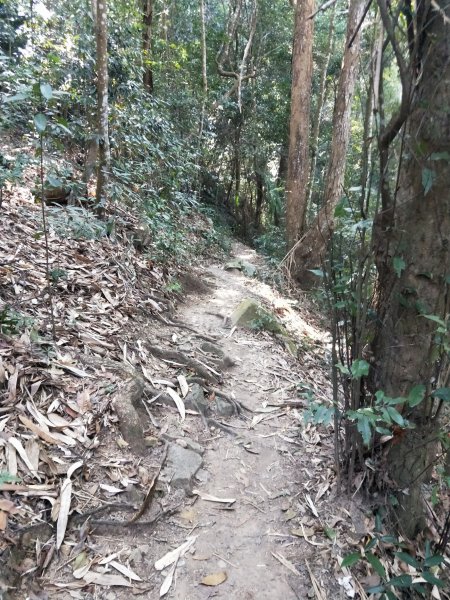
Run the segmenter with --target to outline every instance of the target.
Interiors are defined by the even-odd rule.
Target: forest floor
[[[4,324],[26,328],[21,335],[0,334],[0,531],[0,597],[5,598],[70,598],[111,600],[134,597],[202,600],[208,598],[273,599],[366,597],[361,585],[376,585],[378,577],[360,570],[360,582],[339,565],[343,556],[360,548],[362,538],[373,528],[373,517],[364,513],[357,501],[339,495],[334,468],[332,427],[309,423],[305,416],[312,402],[330,409],[329,338],[306,300],[292,300],[255,276],[266,267],[254,251],[234,242],[232,259],[217,258],[178,276],[184,290],[169,318],[163,308],[174,308],[162,286],[168,280],[162,269],[108,239],[76,242],[51,234],[50,263],[61,272],[54,288],[58,341],[55,348],[31,332],[31,316],[49,330],[44,270],[45,252],[38,231],[38,208],[21,200],[4,207],[0,269]],[[234,327],[229,317],[245,299],[254,299],[279,319],[297,346],[295,353],[285,341],[263,329]],[[19,323],[19,312],[4,312],[11,305],[29,314]]]

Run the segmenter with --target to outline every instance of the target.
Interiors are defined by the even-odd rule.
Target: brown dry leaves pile
[[[22,574],[42,570],[66,541],[69,516],[74,510],[82,512],[98,504],[95,498],[103,496],[103,503],[123,491],[129,483],[151,479],[151,473],[129,461],[110,457],[102,466],[106,481],[89,481],[94,468],[90,461],[104,427],[108,427],[117,417],[109,410],[111,394],[124,378],[119,370],[103,366],[128,361],[151,370],[150,357],[138,346],[130,349],[128,332],[137,328],[144,319],[167,309],[172,301],[163,288],[168,280],[168,270],[155,265],[145,254],[138,252],[130,241],[138,223],[134,216],[121,209],[114,238],[104,237],[92,240],[59,235],[49,226],[49,264],[56,334],[56,340],[52,340],[49,287],[46,274],[46,251],[42,233],[41,208],[20,191],[11,195],[3,204],[0,227],[0,430],[0,555],[23,541],[27,531],[36,532],[36,546],[33,559],[27,558],[17,568]],[[118,573],[107,576],[115,580],[104,584],[115,585],[133,578],[128,569],[113,559],[105,562]],[[50,540],[42,546],[38,539]]]

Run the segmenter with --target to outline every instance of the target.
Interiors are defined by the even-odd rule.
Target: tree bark
[[[107,187],[109,178],[110,162],[110,152],[108,118],[109,109],[108,96],[108,64],[107,41],[108,36],[107,29],[107,9],[106,0],[95,0],[95,9],[94,13],[95,21],[96,51],[97,89],[97,125],[99,141],[96,198],[97,212],[100,217],[104,216],[107,197]]]
[[[288,171],[286,185],[286,234],[288,249],[292,248],[299,238],[304,226],[307,204],[307,189],[309,173],[309,138],[311,89],[313,62],[312,51],[314,20],[308,18],[314,11],[314,0],[298,0],[296,5],[292,62],[291,110],[289,140]]]
[[[203,134],[206,111],[206,105],[208,93],[207,63],[206,29],[205,18],[205,9],[204,0],[200,0],[200,9],[201,31],[201,44],[202,66],[202,83],[203,93],[199,132],[199,139],[201,144]]]
[[[448,386],[448,358],[436,345],[436,324],[422,315],[435,315],[445,320],[449,313],[450,235],[450,159],[450,114],[445,108],[450,104],[450,36],[445,18],[450,18],[449,0],[439,0],[441,12],[427,5],[423,28],[416,33],[421,49],[421,75],[417,83],[405,134],[405,153],[400,166],[398,189],[387,218],[375,220],[373,233],[377,271],[377,302],[378,324],[372,346],[374,357],[372,383],[374,390],[382,390],[388,397],[406,397],[414,385],[425,384],[429,393],[434,386]],[[406,417],[415,424],[415,429],[406,429],[390,448],[386,463],[388,473],[398,492],[398,517],[401,528],[408,537],[414,536],[424,525],[420,488],[435,457],[434,447],[430,439],[437,420],[436,409],[429,398],[413,409],[403,409]],[[411,76],[415,64],[411,61]]]
[[[329,86],[327,84],[328,80],[327,75],[330,59],[334,50],[335,40],[334,29],[335,5],[334,3],[330,17],[327,45],[325,57],[320,76],[319,91],[317,97],[317,106],[314,115],[312,124],[310,150],[311,148],[311,160],[309,178],[307,192],[307,207],[310,206],[314,185],[317,162],[318,147],[320,128],[322,117],[323,108],[327,98]]]
[[[334,228],[334,212],[342,194],[345,171],[347,147],[349,143],[351,110],[357,76],[360,51],[361,28],[359,27],[365,6],[364,0],[351,0],[348,19],[345,50],[338,85],[337,95],[333,115],[333,132],[324,195],[324,205],[314,222],[302,238],[291,256],[290,270],[293,276],[303,285],[307,288],[314,281],[310,269],[320,267]],[[353,40],[351,46],[348,44]]]
[[[256,205],[254,217],[254,227],[256,232],[260,231],[261,225],[262,214],[265,198],[265,178],[264,176],[266,168],[266,160],[262,158],[258,160],[255,157],[255,171],[256,193]]]
[[[143,75],[143,84],[144,88],[148,94],[152,95],[154,90],[153,73],[151,58],[152,27],[153,19],[153,0],[142,0],[143,15],[142,28],[142,51],[144,72]]]

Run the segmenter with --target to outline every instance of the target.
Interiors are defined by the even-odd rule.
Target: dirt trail
[[[307,310],[297,310],[271,287],[236,270],[226,270],[220,263],[198,272],[199,281],[191,280],[193,291],[178,308],[176,319],[193,329],[169,328],[160,323],[148,322],[149,336],[166,347],[181,352],[197,351],[200,342],[195,333],[217,338],[216,344],[234,361],[234,366],[225,370],[223,383],[215,386],[250,409],[227,417],[213,412],[213,422],[225,425],[225,429],[209,427],[205,420],[189,411],[183,422],[174,406],[150,404],[153,425],[148,421],[143,428],[153,435],[154,442],[170,439],[169,451],[194,443],[204,448],[201,467],[188,485],[176,488],[168,457],[162,471],[151,510],[132,526],[111,520],[103,527],[93,518],[89,535],[72,528],[72,541],[66,548],[77,547],[77,535],[87,551],[80,560],[70,549],[54,563],[41,582],[52,598],[119,600],[131,597],[159,598],[161,587],[171,568],[158,571],[154,562],[195,535],[193,546],[175,563],[173,582],[165,597],[177,600],[201,600],[211,598],[246,600],[293,600],[314,597],[309,567],[322,587],[332,590],[337,586],[330,567],[336,560],[331,558],[332,545],[323,532],[327,524],[333,525],[340,517],[333,513],[337,508],[328,502],[334,487],[330,433],[305,424],[301,409],[288,406],[290,400],[298,403],[301,386],[308,386],[321,400],[330,396],[326,359],[326,335],[312,324]],[[130,473],[130,493],[119,497],[138,506],[142,505],[142,486],[136,487],[144,472],[154,474],[162,456],[162,445],[157,446],[151,455],[140,459],[124,448],[118,454],[116,438],[105,433],[94,458],[99,478],[105,468],[110,473]],[[254,298],[280,316],[285,326],[296,339],[299,349],[299,358],[292,357],[281,342],[266,332],[231,327],[226,319],[245,298]],[[74,573],[78,563],[94,570],[92,577],[101,578],[102,566],[114,553],[121,565],[127,565],[142,581],[131,581],[131,587],[108,587],[105,583],[91,579],[93,595],[86,590],[87,573],[78,588]],[[181,369],[172,361],[160,361],[151,377],[170,380]],[[262,267],[261,261],[254,252],[239,243],[234,245],[235,258]],[[224,581],[212,586],[201,583],[206,576],[219,574]],[[228,504],[201,499],[205,494],[236,500]],[[155,526],[151,524],[152,514],[171,508]],[[189,452],[198,466],[199,453]],[[216,399],[213,393],[207,400],[212,404]],[[109,576],[117,572],[106,567]],[[206,355],[203,364],[212,364]]]
[[[266,402],[280,403],[296,396],[295,384],[307,381],[299,363],[287,354],[283,347],[269,336],[238,329],[230,335],[230,326],[224,327],[223,319],[245,298],[252,297],[290,313],[297,329],[308,335],[309,343],[319,342],[322,334],[303,322],[271,288],[234,270],[228,271],[221,266],[209,267],[207,275],[215,288],[212,295],[192,298],[180,308],[177,318],[200,332],[219,336],[221,346],[237,363],[226,375],[223,388],[255,412],[242,419],[232,418],[229,424],[237,434],[235,438],[222,432],[212,435],[201,429],[195,434],[199,422],[187,424],[189,436],[197,436],[206,449],[198,489],[215,496],[237,498],[230,510],[222,510],[223,506],[200,500],[180,514],[196,526],[193,533],[197,537],[194,554],[187,554],[177,567],[176,587],[168,596],[179,600],[215,598],[258,599],[284,599],[307,598],[311,583],[304,560],[311,552],[311,547],[302,539],[292,534],[292,530],[301,527],[298,518],[308,523],[311,515],[305,505],[305,494],[315,497],[323,481],[321,475],[313,475],[318,466],[325,472],[329,457],[327,449],[320,457],[321,440],[314,431],[305,431],[297,413],[282,408],[263,413]],[[227,581],[215,588],[198,584],[205,575],[226,571]],[[235,245],[235,254],[238,259],[255,262],[256,254],[244,246]],[[298,576],[282,564],[283,559],[300,566]],[[264,419],[249,429],[250,421]],[[178,542],[183,543],[184,537],[180,531]],[[315,380],[317,371],[308,373]],[[161,554],[170,548],[161,548]]]

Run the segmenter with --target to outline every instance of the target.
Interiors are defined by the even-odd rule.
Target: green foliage
[[[0,309],[0,332],[6,334],[17,334],[26,329],[29,329],[33,326],[34,320],[16,311],[6,304],[4,307]]]
[[[0,486],[4,483],[16,483],[21,481],[21,479],[5,471],[0,471]]]
[[[377,533],[365,546],[361,552],[355,552],[345,556],[341,564],[342,568],[351,568],[361,561],[368,563],[373,570],[381,578],[381,583],[370,587],[365,590],[367,594],[381,594],[380,599],[393,599],[397,598],[395,590],[404,590],[408,589],[419,597],[428,598],[432,585],[442,589],[446,584],[437,576],[437,568],[444,563],[444,557],[439,554],[433,554],[431,550],[429,540],[425,545],[423,556],[414,557],[404,550],[404,544],[393,536],[388,536]],[[414,575],[406,574],[393,577],[388,575],[385,565],[394,559],[404,562],[414,570]],[[384,557],[384,565],[380,559],[379,556]],[[417,581],[421,578],[425,583]],[[391,554],[390,561],[387,554]],[[392,547],[395,550],[392,555]]]
[[[254,240],[254,245],[261,253],[265,255],[275,263],[279,263],[285,255],[285,243],[284,234],[279,227],[270,226],[266,228],[265,232],[258,236]]]
[[[412,388],[407,397],[391,398],[387,397],[383,391],[378,391],[375,395],[375,399],[373,406],[361,408],[355,411],[351,410],[346,413],[349,419],[356,422],[357,428],[362,437],[364,443],[367,447],[370,443],[374,432],[384,435],[391,435],[391,427],[398,426],[403,429],[414,428],[413,424],[403,417],[396,407],[400,405],[411,408],[420,404],[425,398],[426,389],[424,385],[419,385]]]
[[[56,233],[62,237],[77,239],[99,239],[107,234],[107,228],[108,224],[96,217],[92,211],[82,207],[69,205],[65,207],[51,206],[47,207],[47,214],[49,225],[54,229]]]

